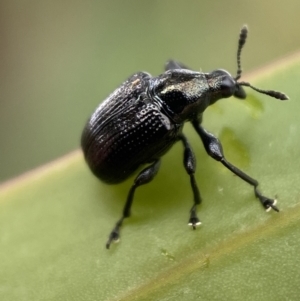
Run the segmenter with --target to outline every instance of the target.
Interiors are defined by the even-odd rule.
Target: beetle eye
[[[235,91],[235,84],[232,78],[226,76],[225,79],[224,77],[220,86],[221,94],[222,92],[222,97],[225,98],[229,97],[233,95]]]
[[[247,95],[246,94],[246,93],[242,87],[238,85],[237,84],[236,89],[234,93],[234,96],[240,99],[245,99]]]

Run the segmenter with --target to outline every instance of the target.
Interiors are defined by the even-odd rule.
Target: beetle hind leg
[[[120,229],[125,218],[129,217],[131,214],[131,208],[136,188],[140,186],[148,183],[153,180],[159,169],[160,165],[160,160],[158,159],[149,166],[142,170],[138,175],[134,181],[134,183],[130,189],[127,198],[125,205],[123,209],[123,214],[121,218],[119,219],[114,228],[111,232],[109,236],[109,238],[106,244],[106,247],[108,250],[112,242],[118,242],[120,238]]]

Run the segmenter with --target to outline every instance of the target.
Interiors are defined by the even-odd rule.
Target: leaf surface
[[[122,241],[106,251],[105,244],[108,235],[120,215],[128,191],[133,179],[116,186],[106,186],[93,177],[85,164],[80,151],[75,152],[48,165],[0,186],[0,300],[216,300],[296,300],[299,295],[300,204],[299,199],[300,162],[298,158],[300,147],[300,124],[299,120],[300,104],[300,55],[298,54],[258,71],[244,78],[259,88],[283,91],[290,97],[290,101],[282,102],[247,89],[248,96],[246,100],[227,99],[219,102],[207,110],[204,115],[204,126],[219,137],[222,142],[227,159],[259,181],[265,195],[278,198],[279,213],[274,212],[266,213],[254,196],[253,189],[220,164],[207,156],[199,139],[190,126],[186,126],[184,131],[189,138],[197,157],[197,167],[196,178],[202,194],[203,202],[198,210],[202,225],[195,232],[187,227],[188,213],[192,203],[192,194],[188,178],[182,165],[182,146],[177,144],[164,158],[160,172],[152,183],[138,189],[132,211],[132,217],[125,221],[121,234]]]

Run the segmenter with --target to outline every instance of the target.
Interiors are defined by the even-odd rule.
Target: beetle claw
[[[195,230],[197,226],[201,225],[201,223],[198,217],[191,217],[189,220],[189,221],[188,225],[192,227],[193,229],[194,230]]]
[[[265,208],[267,213],[268,212],[272,210],[270,209],[272,209],[277,212],[279,212],[279,210],[277,206],[275,206],[277,202],[277,200],[275,199],[268,199],[264,201],[263,205]]]
[[[109,238],[106,244],[106,248],[109,249],[112,242],[113,243],[118,243],[120,241],[120,237],[118,229],[114,229],[109,236]]]
[[[256,186],[254,189],[255,193],[255,195],[260,201],[264,208],[265,208],[266,212],[268,212],[272,209],[277,212],[279,212],[279,208],[276,206],[277,200],[275,199],[271,199],[262,195],[259,190],[258,190]]]

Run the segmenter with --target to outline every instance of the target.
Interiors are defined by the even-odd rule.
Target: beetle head
[[[210,73],[206,74],[207,83],[208,83],[210,90],[211,97],[210,104],[212,104],[219,99],[234,96],[241,99],[245,99],[246,98],[246,94],[244,90],[239,84],[227,71],[220,69],[216,70],[215,70]]]
[[[241,66],[241,51],[246,41],[248,30],[247,26],[244,25],[241,30],[238,44],[237,59],[238,71],[237,69],[237,74],[234,78],[226,71],[221,69],[213,71],[207,75],[207,79],[212,95],[210,105],[219,99],[234,96],[240,99],[246,99],[246,93],[242,86],[246,86],[251,88],[256,91],[270,96],[282,100],[287,100],[288,96],[283,93],[271,90],[264,90],[254,87],[250,83],[246,82],[241,82],[237,81],[241,78],[242,71]]]

